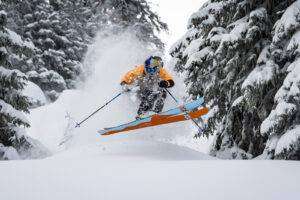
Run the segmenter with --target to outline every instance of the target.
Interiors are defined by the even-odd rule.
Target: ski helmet
[[[153,75],[157,73],[162,66],[163,68],[163,63],[161,57],[156,56],[152,56],[148,58],[145,62],[145,72],[151,75]]]

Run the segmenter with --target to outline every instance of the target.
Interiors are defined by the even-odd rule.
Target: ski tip
[[[99,134],[103,136],[106,135],[107,132],[108,131],[104,129],[102,130],[97,131]]]
[[[105,129],[97,131],[101,136],[106,136],[111,135],[115,133],[116,133],[116,132],[109,129],[110,128],[105,128]]]

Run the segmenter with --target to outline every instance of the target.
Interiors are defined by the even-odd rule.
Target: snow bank
[[[169,143],[151,140],[138,139],[134,139],[130,138],[116,139],[110,139],[97,144],[97,145],[92,144],[79,147],[68,150],[55,155],[52,159],[59,160],[66,160],[75,159],[83,155],[84,159],[93,159],[113,160],[117,159],[130,160],[134,162],[147,161],[176,161],[199,160],[212,160],[216,159],[207,155],[191,149],[186,147],[182,147]]]
[[[19,154],[18,153],[15,148],[11,147],[7,147],[0,143],[0,153],[1,155],[2,153],[4,154],[0,156],[5,160],[20,160],[21,158]]]

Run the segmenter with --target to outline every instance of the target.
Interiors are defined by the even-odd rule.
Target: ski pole
[[[179,103],[179,102],[170,91],[166,88],[164,88],[166,91],[172,98],[178,105]],[[198,127],[198,129],[202,131],[202,129],[198,123],[192,118],[189,119]],[[189,114],[185,111],[183,112],[187,115]]]
[[[123,94],[123,92],[121,92],[119,93],[110,100],[103,105],[87,117],[80,122],[76,124],[75,128],[80,127],[80,125],[84,123],[86,121],[91,117],[97,113],[99,111],[105,107],[113,101]]]
[[[179,103],[179,102],[167,88],[165,88],[166,91],[172,98],[178,105]]]

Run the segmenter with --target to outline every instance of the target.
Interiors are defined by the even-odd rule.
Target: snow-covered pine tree
[[[24,127],[28,127],[29,124],[25,117],[24,112],[28,112],[29,103],[26,97],[22,95],[22,91],[27,79],[26,75],[18,70],[14,69],[15,59],[21,57],[28,47],[28,43],[23,41],[19,35],[6,27],[7,15],[0,5],[0,160],[5,159],[17,159],[30,156],[34,158],[47,154],[47,151],[36,141],[25,135]]]
[[[299,141],[294,129],[297,128],[297,108],[299,104],[295,103],[296,97],[291,95],[291,84],[297,85],[297,80],[294,76],[297,67],[293,67],[298,55],[297,49],[299,42],[296,35],[299,28],[299,17],[300,13],[297,6],[299,2],[272,0],[212,0],[204,4],[200,10],[192,15],[189,21],[187,34],[172,47],[171,53],[176,63],[175,70],[185,74],[188,91],[192,99],[203,95],[211,110],[208,116],[208,125],[204,132],[207,135],[214,135],[215,140],[210,154],[223,158],[252,158],[260,155],[265,151],[269,158],[274,158],[274,153],[283,158],[296,158],[292,156],[287,156],[287,152],[293,156],[299,149]],[[288,143],[292,145],[288,149],[275,153],[275,150],[279,140],[283,134],[296,136]]]
[[[80,31],[81,38],[93,38],[99,29],[112,28],[114,25],[116,28],[115,32],[128,28],[132,31],[134,31],[139,38],[158,47],[163,47],[161,40],[157,37],[156,32],[167,30],[167,24],[162,22],[157,14],[153,12],[151,8],[146,0],[84,0],[86,1],[78,0],[68,1],[54,0],[50,0],[50,4],[58,11],[62,12],[66,18],[72,19],[70,18],[77,19],[72,21],[72,27]]]
[[[117,25],[121,27],[121,29],[128,28],[138,36],[141,40],[146,42],[160,49],[162,49],[164,46],[162,42],[159,38],[156,33],[158,32],[167,30],[167,24],[161,21],[159,16],[155,12],[154,13],[146,0],[99,0],[99,8],[101,12],[107,14],[102,19],[102,21],[106,21],[108,24],[112,24]]]
[[[129,28],[133,32],[141,39],[157,47],[162,48],[163,46],[161,40],[157,37],[156,32],[167,30],[167,25],[161,21],[157,14],[152,11],[151,8],[146,0],[69,0],[65,1],[57,0],[50,0],[50,3],[54,8],[58,12],[66,19],[68,19],[70,29],[74,30],[73,33],[77,31],[80,34],[72,34],[75,35],[79,35],[85,42],[89,43],[99,30],[110,29],[115,26],[115,32],[124,31],[124,29]]]
[[[35,51],[35,47],[33,43],[28,39],[26,40],[22,39],[26,45],[26,48],[23,48],[22,52],[19,56],[10,58],[10,62],[11,62],[14,69],[17,69],[24,73],[25,73],[34,68],[33,61],[33,59]],[[21,13],[17,14],[18,9],[16,9],[17,4],[23,8],[19,10],[23,12],[26,10],[26,5],[25,7],[18,4],[18,0],[9,0],[11,1],[6,0],[2,0],[2,2],[1,7],[6,11],[7,15],[7,28],[15,32],[19,35],[21,36],[22,35],[18,33],[21,32],[22,27],[19,27],[18,24],[20,24],[22,20],[20,17],[24,15]],[[27,1],[21,1],[24,3]]]
[[[21,1],[15,0],[6,5],[6,9],[10,19],[8,23],[9,27],[25,38],[33,42],[36,50],[32,60],[32,68],[24,72],[29,76],[29,79],[39,85],[51,100],[55,100],[60,92],[67,88],[73,88],[82,70],[81,61],[86,51],[87,46],[80,37],[74,37],[73,30],[69,25],[69,21],[76,21],[76,19],[67,19],[59,13],[53,10],[48,1],[44,0]]]
[[[275,63],[274,69],[272,71],[272,77],[281,77],[281,82],[284,82],[276,93],[274,100],[275,103],[270,114],[263,122],[261,126],[261,134],[268,136],[268,141],[265,150],[265,155],[271,158],[280,159],[291,159],[300,160],[300,1],[297,1],[285,10],[281,10],[283,13],[282,17],[275,23],[272,41],[270,48],[270,59],[266,62],[271,62]]]
[[[55,12],[46,0],[35,0],[30,2],[30,12],[25,15],[23,23],[24,29],[24,35],[26,38],[30,38],[38,49],[37,55],[34,61],[37,70],[29,72],[28,73],[30,80],[36,83],[44,90],[51,100],[55,100],[60,92],[67,88],[72,88],[75,86],[75,82],[82,70],[80,62],[83,56],[83,52],[85,52],[85,46],[76,40],[68,38],[69,30],[67,19],[62,18],[59,13]]]
[[[92,39],[95,37],[98,30],[101,27],[102,23],[101,19],[104,14],[99,11],[99,0],[84,0],[86,1],[78,0],[67,0],[63,1],[59,0],[49,0],[50,4],[54,9],[56,11],[66,20],[67,26],[70,28],[69,33],[73,38],[72,39],[76,41],[82,40],[86,45],[92,42]]]

